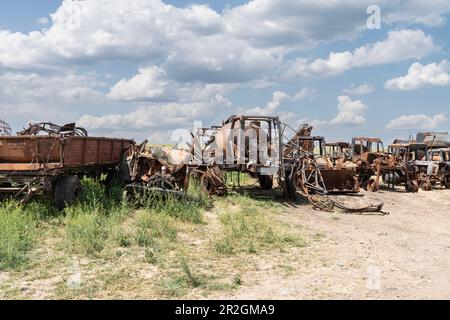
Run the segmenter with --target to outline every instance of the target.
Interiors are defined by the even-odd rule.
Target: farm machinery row
[[[324,137],[312,135],[312,126],[304,125],[297,130],[282,122],[276,117],[246,116],[231,116],[219,126],[198,129],[192,136],[191,152],[195,157],[195,172],[206,172],[215,167],[214,182],[204,177],[205,188],[212,187],[209,193],[214,193],[220,183],[218,177],[225,176],[219,172],[234,171],[247,173],[258,180],[262,190],[272,189],[275,180],[282,189],[286,197],[295,198],[297,191],[304,194],[328,194],[357,193],[362,188],[368,191],[379,191],[382,181],[390,190],[402,184],[407,192],[417,192],[420,186],[423,190],[431,190],[431,186],[438,185],[449,188],[450,182],[450,136],[446,133],[419,133],[417,139],[405,141],[397,140],[386,150],[380,138],[354,137],[350,143],[342,142],[327,143]]]
[[[128,160],[133,183],[128,185],[128,192],[148,192],[151,188],[161,192],[162,185],[153,185],[152,181],[165,181],[160,177],[168,175],[175,183],[163,183],[170,192],[182,192],[187,187],[189,178],[194,177],[198,179],[203,190],[212,195],[222,195],[227,192],[227,172],[246,173],[257,180],[261,190],[270,190],[276,186],[282,190],[285,198],[294,200],[300,192],[317,208],[324,209],[323,205],[317,201],[317,196],[324,196],[332,194],[353,193],[359,192],[359,186],[356,174],[356,164],[344,157],[332,157],[325,154],[326,143],[324,137],[312,136],[312,127],[303,124],[298,131],[283,123],[276,117],[234,115],[223,121],[221,125],[208,128],[198,128],[193,131],[189,140],[185,142],[185,149],[179,146],[174,148],[148,147],[147,142],[135,148]],[[382,204],[360,208],[349,208],[333,201],[333,205],[345,211],[358,211],[381,212]],[[172,170],[166,163],[177,164]]]
[[[390,189],[394,190],[396,185],[403,185],[407,192],[417,192],[420,188],[425,191],[431,190],[434,185],[440,185],[441,187],[450,188],[450,136],[446,133],[439,133],[440,140],[436,140],[436,133],[419,133],[416,140],[411,139],[407,140],[396,140],[390,145],[386,152],[381,140],[377,138],[353,138],[350,151],[351,159],[357,166],[357,174],[360,186],[369,191],[378,191],[382,181]],[[426,135],[424,139],[419,137]]]

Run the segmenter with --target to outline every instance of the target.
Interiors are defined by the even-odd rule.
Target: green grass
[[[167,239],[170,241],[174,241],[176,238],[176,230],[172,224],[172,218],[150,211],[142,211],[138,221],[138,234],[143,234],[146,236],[142,238],[154,239],[156,238],[163,239]]]
[[[275,212],[280,209],[279,205],[271,201],[258,201],[242,195],[234,195],[228,199],[224,199],[220,206],[219,218],[223,228],[222,235],[214,241],[213,245],[216,252],[222,254],[232,254],[244,252],[251,253],[256,253],[262,249],[281,247],[284,245],[300,246],[304,246],[304,242],[300,237],[284,233],[281,227],[281,224],[271,220],[274,216],[265,209],[270,208]]]
[[[58,280],[49,290],[51,298],[89,298],[140,297],[188,297],[193,294],[205,296],[214,291],[227,291],[235,289],[242,285],[242,279],[249,261],[258,255],[269,255],[284,248],[304,245],[302,238],[287,231],[290,227],[277,222],[277,215],[284,209],[276,201],[252,199],[249,195],[231,194],[223,199],[203,195],[195,181],[191,182],[188,199],[153,197],[138,206],[122,199],[122,191],[120,187],[105,188],[100,182],[90,179],[83,179],[84,192],[82,200],[61,212],[55,209],[50,202],[35,200],[23,207],[11,202],[0,204],[0,270],[15,270],[12,280],[0,288],[8,293],[7,297],[26,298],[29,293],[10,290],[21,283],[30,284],[41,279],[45,281],[63,276],[63,280]],[[67,262],[78,259],[82,262],[82,286],[77,290],[67,287]],[[144,270],[151,277],[147,278],[138,277]]]
[[[240,186],[245,187],[256,185],[258,185],[257,180],[258,179],[253,178],[247,173],[240,173],[231,171],[227,171],[226,173],[225,171],[225,176],[228,188],[229,187],[236,187]]]
[[[0,204],[0,270],[13,269],[23,266],[28,260],[27,254],[33,245],[35,237],[35,229],[36,223],[33,216],[24,211],[24,208],[13,202],[9,202]]]
[[[67,245],[71,252],[92,255],[99,253],[104,248],[108,235],[107,218],[98,213],[92,213],[88,214],[84,213],[73,213],[67,218],[66,229],[65,227]]]
[[[179,262],[177,266],[178,270],[169,273],[162,277],[156,282],[156,286],[158,290],[163,296],[170,297],[180,297],[186,294],[190,290],[197,288],[207,289],[211,286],[215,285],[212,283],[213,277],[207,276],[193,271],[191,267],[188,262],[187,258],[183,256],[184,257],[179,258]]]
[[[107,194],[100,182],[90,179],[83,179],[83,199],[78,203],[65,209],[65,231],[67,248],[71,252],[90,255],[96,255],[104,249],[108,240],[113,237],[113,230],[115,225],[119,224],[124,217],[132,212],[132,208],[125,202],[119,202],[122,200],[116,191],[115,187],[110,188]]]
[[[173,195],[162,195],[158,193],[152,193],[144,196],[143,199],[137,200],[147,209],[162,215],[165,215],[176,218],[181,220],[198,224],[203,223],[203,219],[202,215],[205,209],[211,205],[211,201],[205,194],[201,192],[200,187],[192,180],[188,189],[188,195],[184,198],[180,199]]]

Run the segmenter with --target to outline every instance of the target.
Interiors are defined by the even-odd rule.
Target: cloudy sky
[[[30,121],[51,121],[59,124],[75,121],[95,135],[134,137],[138,141],[148,137],[154,142],[169,142],[172,130],[179,128],[192,128],[195,120],[202,120],[205,126],[216,124],[233,113],[277,115],[294,127],[307,122],[316,126],[315,134],[325,135],[329,141],[348,140],[354,135],[379,136],[389,142],[396,137],[406,138],[419,130],[450,130],[450,21],[450,0],[380,0],[376,1],[346,0],[237,0],[217,1],[195,0],[59,0],[4,0],[0,5],[0,118],[9,122],[16,131]],[[381,11],[381,28],[367,28],[367,20],[374,22],[366,11],[370,5],[377,5]]]

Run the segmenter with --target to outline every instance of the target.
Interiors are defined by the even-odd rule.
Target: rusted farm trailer
[[[29,200],[33,195],[41,195],[53,200],[56,206],[61,209],[75,201],[82,190],[80,180],[81,176],[100,177],[103,173],[111,177],[116,171],[119,166],[124,152],[134,141],[126,139],[103,138],[82,136],[69,136],[53,134],[47,135],[28,135],[6,136],[0,137],[0,198],[11,196],[23,203]]]

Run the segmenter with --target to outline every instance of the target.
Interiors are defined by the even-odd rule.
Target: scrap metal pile
[[[190,153],[184,150],[177,150],[172,148],[162,147],[151,147],[146,139],[141,145],[131,145],[127,152],[128,156],[125,160],[125,164],[126,172],[122,174],[122,178],[127,182],[125,189],[126,193],[133,194],[137,193],[141,195],[149,191],[152,192],[157,191],[160,193],[170,193],[176,195],[180,195],[187,189],[189,182],[189,177],[186,164],[189,158]]]
[[[61,126],[55,124],[50,122],[42,122],[38,123],[30,123],[28,127],[20,132],[16,134],[21,136],[30,135],[39,135],[46,134],[50,135],[69,136],[88,136],[87,132],[84,128],[76,127],[76,123],[71,123]]]
[[[271,190],[275,185],[282,189],[285,198],[293,200],[302,193],[316,208],[327,211],[339,209],[344,212],[374,212],[381,213],[383,204],[370,205],[359,208],[350,208],[326,196],[333,194],[353,194],[359,192],[359,187],[357,171],[358,166],[348,157],[348,153],[342,153],[342,157],[325,153],[325,139],[321,137],[311,136],[312,127],[304,124],[297,131],[282,122],[276,117],[233,115],[217,126],[197,129],[192,134],[192,140],[187,143],[189,148],[167,148],[162,152],[161,148],[149,147],[147,141],[135,148],[128,158],[128,164],[130,168],[130,183],[127,187],[128,192],[137,189],[151,190],[186,191],[189,177],[194,177],[198,179],[203,190],[211,195],[224,195],[227,191],[226,172],[246,173],[257,180],[262,190]],[[169,156],[170,152],[181,152],[177,157]]]

